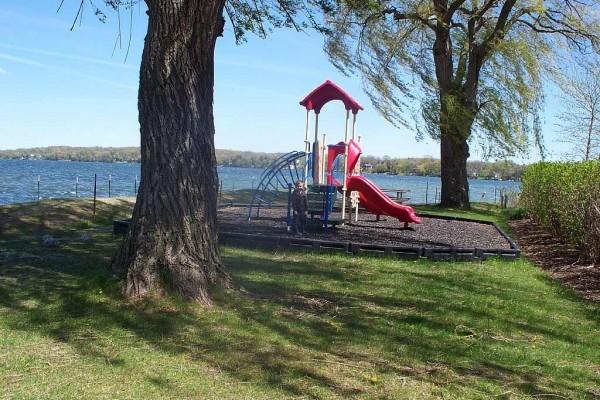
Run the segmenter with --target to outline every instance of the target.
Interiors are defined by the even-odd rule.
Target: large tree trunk
[[[462,69],[455,71],[452,51],[453,47],[448,24],[437,23],[436,28],[436,38],[433,48],[433,55],[437,81],[439,88],[439,111],[441,174],[441,205],[466,209],[470,209],[467,161],[470,155],[468,142],[477,112],[477,96],[479,77],[486,53],[487,43],[477,46],[473,36],[469,36],[469,55],[466,67],[466,71]],[[441,1],[433,1],[440,10],[446,10],[447,3]],[[470,25],[469,34],[474,34]]]
[[[219,256],[216,211],[218,182],[214,146],[213,96],[214,76],[214,49],[217,37],[222,33],[224,0],[147,0],[149,20],[141,66],[138,106],[141,131],[141,183],[130,229],[112,264],[113,271],[126,276],[125,293],[130,296],[142,296],[152,292],[177,291],[183,298],[210,304],[207,288],[211,285],[229,285],[229,276],[223,271]]]
[[[452,41],[447,27],[438,25],[436,32],[436,40],[433,47],[433,54],[437,81],[439,86],[440,116],[441,182],[441,205],[450,207],[469,208],[468,187],[466,163],[469,153],[467,141],[472,123],[463,120],[468,116],[455,111],[461,107],[449,107],[449,105],[457,101],[464,101],[464,97],[457,89],[454,75],[452,55]]]
[[[441,171],[441,206],[470,209],[467,161],[470,155],[468,142],[475,116],[472,106],[464,101],[464,95],[460,92],[456,92],[451,95],[446,92],[441,96],[440,119],[440,149]],[[446,106],[447,101],[462,103],[460,107],[450,108]],[[447,96],[452,99],[443,98]]]
[[[469,189],[467,167],[467,160],[469,156],[469,147],[467,141],[442,129],[440,141],[441,157],[441,206],[454,207],[465,209],[470,209],[469,194]]]

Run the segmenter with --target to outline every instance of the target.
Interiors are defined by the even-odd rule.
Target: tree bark
[[[470,209],[469,194],[469,188],[467,168],[467,160],[469,156],[469,147],[466,139],[462,139],[457,135],[453,135],[446,130],[442,129],[440,140],[441,180],[441,200],[440,205],[448,207],[455,207],[463,209]]]
[[[147,0],[149,20],[140,72],[140,83],[138,103],[141,138],[141,182],[130,229],[111,266],[113,271],[125,276],[125,293],[129,296],[142,296],[152,293],[177,292],[185,299],[198,301],[206,305],[211,304],[207,290],[210,285],[228,286],[230,281],[220,262],[216,213],[218,182],[214,144],[213,95],[214,79],[214,51],[216,40],[222,33],[224,0]]]
[[[441,206],[454,207],[462,209],[470,209],[467,161],[470,156],[468,143],[476,113],[475,100],[468,100],[465,91],[457,90],[452,93],[442,90],[440,110],[440,150],[441,172]],[[447,100],[445,96],[452,97],[452,102],[457,102],[461,106],[449,109],[446,105]]]
[[[595,113],[593,109],[592,109],[590,114],[590,121],[588,125],[586,140],[585,147],[584,161],[589,161],[592,148],[592,139],[594,132],[594,125],[596,124],[595,117]]]
[[[438,25],[436,32],[436,40],[433,47],[433,53],[437,80],[440,92],[440,149],[441,171],[441,205],[451,207],[470,208],[468,193],[467,168],[467,159],[469,155],[469,150],[467,139],[470,135],[470,130],[472,123],[472,117],[451,111],[446,102],[458,100],[465,104],[465,94],[460,93],[454,80],[451,39],[447,27]],[[471,124],[465,120],[471,120]]]
[[[439,92],[440,157],[441,161],[441,206],[470,209],[467,161],[470,155],[468,142],[477,112],[477,92],[480,72],[485,56],[485,46],[475,46],[474,36],[469,38],[469,53],[465,76],[461,73],[455,74],[452,50],[452,40],[448,25],[437,23],[436,28],[436,38],[433,48],[433,55]],[[437,9],[446,10],[445,3],[437,2]],[[473,34],[470,26],[469,35]]]

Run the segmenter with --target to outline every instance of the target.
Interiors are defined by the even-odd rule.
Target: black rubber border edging
[[[372,243],[341,242],[283,236],[256,234],[224,232],[219,232],[219,243],[241,247],[273,250],[282,248],[320,252],[334,252],[352,255],[375,255],[406,259],[423,259],[457,261],[480,261],[490,258],[498,258],[512,260],[519,259],[521,251],[517,244],[494,222],[477,220],[461,217],[442,216],[433,214],[420,213],[422,217],[472,222],[492,225],[509,244],[511,249],[479,248],[460,248],[456,247],[444,248],[410,247],[384,245]],[[113,227],[113,234],[125,234],[132,219],[114,220]],[[220,207],[247,207],[247,205],[227,204]]]

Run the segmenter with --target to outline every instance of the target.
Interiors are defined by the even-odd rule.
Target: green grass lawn
[[[100,203],[95,223],[91,219],[89,200],[70,200],[0,207],[0,398],[21,399],[53,398],[102,399],[232,399],[319,398],[428,399],[434,398],[499,399],[599,398],[600,394],[600,305],[583,300],[525,260],[510,261],[490,260],[483,263],[460,263],[402,260],[293,252],[267,252],[221,247],[223,260],[234,280],[244,291],[213,292],[214,307],[206,309],[171,298],[132,301],[122,298],[119,284],[105,269],[122,237],[112,235],[108,224],[115,216],[130,213],[131,201]],[[59,247],[42,247],[41,236],[49,233],[63,241]],[[491,207],[473,214],[486,219],[502,218],[497,208]]]

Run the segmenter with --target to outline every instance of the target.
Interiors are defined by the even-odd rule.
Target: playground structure
[[[253,218],[253,210],[258,217],[261,207],[269,207],[276,201],[290,195],[294,181],[301,180],[308,187],[309,211],[313,216],[318,215],[327,228],[337,192],[341,193],[341,222],[351,219],[353,211],[357,220],[359,204],[377,216],[386,215],[396,218],[407,228],[409,223],[420,223],[421,221],[410,206],[398,204],[372,182],[360,174],[360,159],[362,152],[360,145],[360,136],[356,142],[356,121],[358,112],[364,108],[347,93],[328,79],[306,96],[300,103],[306,110],[306,125],[304,151],[293,151],[282,156],[275,161],[264,171],[254,192],[248,210],[249,221]],[[319,114],[324,105],[333,100],[339,100],[344,104],[346,112],[344,140],[332,145],[325,145],[326,134],[319,141]],[[314,141],[310,141],[310,111],[315,113]],[[342,175],[341,180],[334,178],[334,167],[336,163],[341,166]],[[353,114],[351,132],[349,132],[350,112]],[[288,206],[288,222],[290,216]]]

